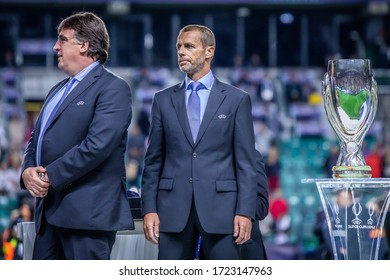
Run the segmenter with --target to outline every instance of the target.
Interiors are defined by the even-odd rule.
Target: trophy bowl
[[[362,151],[363,140],[373,121],[377,110],[377,85],[372,72],[371,62],[367,59],[339,59],[329,61],[327,71],[324,76],[322,83],[322,92],[325,110],[329,123],[337,135],[340,145],[340,152],[336,166],[333,167],[333,178],[371,178],[371,168],[367,166]]]

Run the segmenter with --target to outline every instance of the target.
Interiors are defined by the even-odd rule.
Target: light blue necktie
[[[43,138],[44,135],[48,127],[51,123],[54,117],[60,106],[64,100],[67,96],[72,86],[76,80],[75,78],[71,78],[66,85],[66,87],[59,101],[55,105],[48,118],[41,133],[41,134],[38,139],[37,148],[37,164],[40,165],[41,163],[41,146]]]
[[[187,109],[188,118],[192,134],[193,140],[195,142],[199,130],[200,124],[200,98],[198,94],[198,90],[200,89],[204,89],[205,87],[202,83],[198,82],[193,82],[189,84],[188,88],[191,89],[191,93],[188,100]]]

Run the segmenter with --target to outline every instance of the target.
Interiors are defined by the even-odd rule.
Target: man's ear
[[[83,42],[80,46],[80,52],[83,54],[87,53],[87,52],[89,48],[89,42]]]
[[[210,58],[210,59],[214,56],[214,52],[215,50],[214,46],[208,46],[206,49],[206,58]]]

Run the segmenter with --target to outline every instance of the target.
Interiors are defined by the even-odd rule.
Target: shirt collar
[[[96,60],[95,62],[91,64],[82,70],[73,77],[74,78],[78,81],[81,81],[93,68],[99,64],[98,60],[97,62]]]
[[[197,81],[200,82],[207,88],[207,90],[211,90],[214,80],[214,74],[213,76],[211,69],[207,74]],[[189,84],[193,82],[195,82],[186,75],[185,79],[185,83],[186,87],[185,88],[187,89]]]

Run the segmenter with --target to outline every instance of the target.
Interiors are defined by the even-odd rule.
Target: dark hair
[[[179,33],[181,33],[196,30],[200,32],[201,32],[201,41],[204,48],[209,47],[207,46],[212,46],[215,48],[216,43],[215,42],[215,38],[214,34],[211,29],[205,26],[201,25],[191,24],[193,25],[188,25],[182,28]]]
[[[109,41],[109,36],[105,24],[101,18],[94,14],[90,12],[78,12],[62,20],[57,29],[58,33],[64,29],[71,29],[75,31],[76,40],[80,42],[89,42],[89,50],[87,55],[94,58],[103,64],[107,61],[108,57]]]

